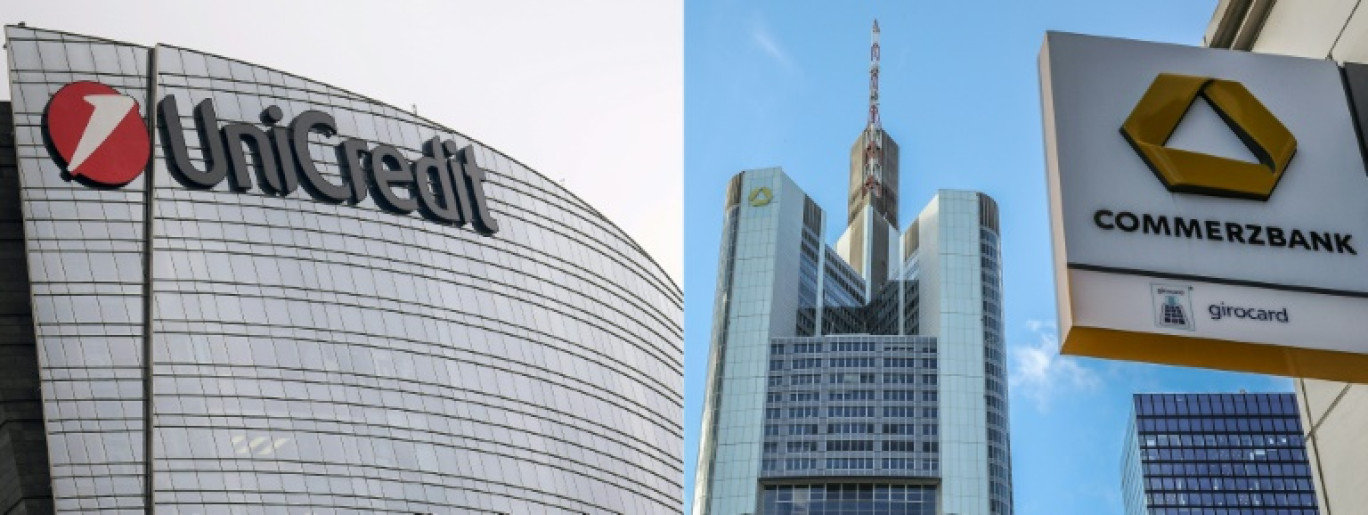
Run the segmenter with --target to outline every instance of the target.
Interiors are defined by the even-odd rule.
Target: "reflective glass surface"
[[[933,486],[918,485],[865,483],[836,483],[808,485],[767,485],[763,487],[761,515],[936,515],[936,490]]]
[[[1318,512],[1294,394],[1139,394],[1134,397],[1134,414],[1124,464],[1128,514],[1141,515],[1312,515]]]
[[[160,513],[604,513],[677,513],[681,504],[682,294],[660,267],[619,229],[557,183],[461,133],[355,93],[252,64],[165,45],[153,49],[65,34],[12,27],[7,31],[29,256],[56,501],[60,510],[140,512],[144,505],[144,381],[152,372],[154,499]],[[228,179],[209,189],[188,188],[169,173],[162,131],[154,138],[153,172],[119,189],[95,189],[64,180],[44,146],[39,126],[46,101],[59,87],[74,80],[97,80],[138,99],[146,112],[148,96],[176,98],[192,162],[202,169],[207,163],[191,107],[211,98],[221,125],[243,122],[267,131],[260,114],[273,105],[283,113],[282,126],[309,109],[328,113],[336,120],[337,135],[309,134],[309,154],[327,180],[343,182],[336,146],[345,138],[393,146],[410,161],[422,156],[423,143],[435,137],[473,148],[498,233],[484,237],[471,229],[383,211],[371,195],[358,203],[322,203],[301,189],[282,197],[255,184],[241,192]],[[141,360],[150,334],[152,366]],[[143,317],[149,284],[153,316]]]
[[[98,81],[134,98],[146,99],[149,50],[78,35],[7,27],[6,40],[10,55],[10,75],[25,238],[53,496],[57,512],[143,513],[145,496],[143,343],[145,339],[143,302],[145,230],[144,217],[145,180],[140,177],[118,190],[97,190],[66,181],[45,147],[40,123],[50,97],[66,84],[77,81]],[[143,116],[147,102],[139,101]]]
[[[935,337],[915,336],[833,335],[821,337],[771,339],[769,383],[766,400],[766,428],[760,478],[834,476],[939,477],[937,346]]]

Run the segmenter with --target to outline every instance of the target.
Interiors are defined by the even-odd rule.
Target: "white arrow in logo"
[[[69,162],[68,170],[73,172],[103,144],[134,107],[135,101],[130,97],[114,94],[95,94],[85,96],[84,100],[94,108],[76,148]]]

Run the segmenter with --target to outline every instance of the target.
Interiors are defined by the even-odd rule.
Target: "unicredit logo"
[[[141,116],[138,101],[98,82],[81,81],[63,86],[52,98],[45,109],[43,127],[50,154],[64,167],[66,176],[91,186],[118,187],[127,184],[144,171],[151,151],[147,126]]]
[[[227,180],[231,191],[241,193],[256,189],[267,195],[284,197],[301,188],[319,202],[357,204],[371,196],[382,210],[403,216],[417,211],[424,219],[463,227],[468,222],[480,234],[491,235],[500,229],[489,212],[484,191],[485,171],[476,164],[473,148],[435,137],[426,143],[421,156],[412,160],[394,146],[382,144],[371,147],[366,141],[338,136],[336,122],[330,114],[314,110],[303,111],[284,124],[282,109],[270,105],[259,114],[264,126],[242,123],[219,124],[212,101],[206,98],[191,109],[201,160],[193,160],[176,97],[167,95],[158,104],[156,118],[169,174],[188,189],[210,189]],[[140,115],[136,101],[96,82],[76,82],[63,87],[50,101],[43,125],[52,157],[65,167],[64,176],[92,186],[120,187],[135,179],[145,168],[151,153],[147,126]],[[310,144],[337,137],[333,150],[341,177],[325,175],[310,151]]]

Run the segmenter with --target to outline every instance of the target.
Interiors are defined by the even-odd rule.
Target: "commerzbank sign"
[[[1161,73],[1154,80],[1120,129],[1121,134],[1169,191],[1241,199],[1268,201],[1295,154],[1298,145],[1295,136],[1241,83],[1229,80]],[[1203,219],[1176,215],[1129,212],[1098,208],[1093,215],[1094,224],[1100,229],[1166,237],[1188,238],[1210,242],[1358,255],[1352,243],[1352,234],[1238,221]],[[1170,147],[1166,144],[1194,103],[1205,100],[1226,125],[1230,132],[1246,145],[1257,161],[1246,161]]]
[[[484,189],[485,171],[476,164],[473,148],[435,137],[426,143],[421,155],[413,159],[387,143],[371,146],[361,139],[340,138],[333,149],[342,175],[336,180],[324,174],[310,152],[310,135],[337,137],[337,125],[330,113],[314,110],[303,111],[287,122],[280,107],[269,106],[260,114],[262,124],[234,123],[220,125],[212,101],[205,99],[192,108],[200,164],[192,158],[176,96],[165,96],[156,109],[157,125],[169,171],[182,186],[194,189],[211,189],[227,180],[230,190],[240,193],[256,189],[270,195],[287,196],[301,188],[319,202],[357,204],[370,196],[381,209],[402,216],[417,211],[422,217],[440,223],[462,226],[468,223],[480,234],[491,235],[500,229],[488,210]],[[51,98],[45,110],[41,129],[51,157],[62,167],[64,177],[94,188],[120,188],[144,173],[152,157],[151,133],[136,100],[98,82],[82,81],[65,85]]]
[[[1360,255],[1368,229],[1368,177],[1340,69],[1334,62],[1049,32],[1039,60],[1062,353],[1170,364],[1351,381],[1368,381],[1368,283],[1368,259]]]

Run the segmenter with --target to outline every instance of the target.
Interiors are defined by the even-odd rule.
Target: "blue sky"
[[[685,3],[685,103],[686,505],[691,498],[709,341],[724,188],[727,178],[743,169],[780,165],[830,214],[844,213],[849,147],[864,126],[867,100],[869,27],[876,16],[882,28],[881,112],[884,126],[901,147],[901,213],[915,213],[941,188],[980,190],[996,198],[1001,208],[1015,503],[1019,515],[1121,514],[1119,457],[1131,393],[1141,392],[1291,391],[1289,379],[1058,356],[1036,58],[1046,29],[1198,45],[1217,0],[884,2],[692,0]],[[844,216],[830,216],[829,234],[839,234]]]

